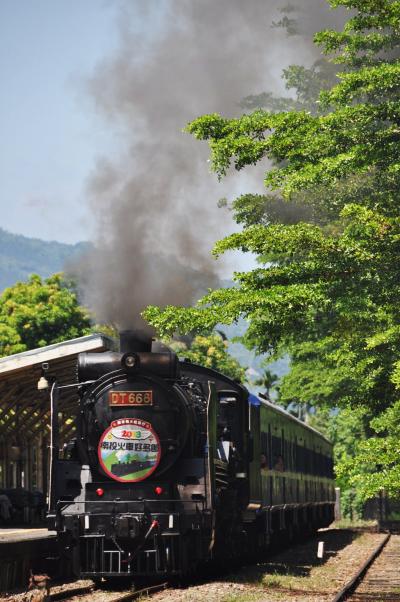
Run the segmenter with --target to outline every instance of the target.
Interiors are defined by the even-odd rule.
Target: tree
[[[233,379],[242,382],[245,380],[245,369],[240,365],[238,361],[229,354],[227,341],[217,334],[213,333],[206,336],[196,336],[189,346],[181,342],[172,342],[169,344],[181,358],[186,358],[192,362],[203,366],[217,370]]]
[[[11,287],[4,290],[0,297],[0,357],[55,343],[87,334],[91,332],[89,315],[85,309],[79,306],[76,294],[72,283],[64,278],[61,274],[56,274],[44,280],[33,274],[27,282],[20,282]]]
[[[370,426],[376,435],[368,438],[361,437],[353,448],[355,448],[357,462],[350,454],[343,455],[338,463],[338,479],[348,485],[353,486],[359,499],[370,498],[380,491],[384,491],[390,497],[398,499],[399,493],[400,471],[399,457],[400,453],[399,445],[400,435],[400,402],[398,399],[384,411],[370,420]]]
[[[369,467],[371,478],[364,494],[369,497],[383,488],[394,490],[400,488],[400,476],[391,467],[398,450],[392,446],[386,416],[396,408],[400,383],[400,310],[398,302],[400,291],[399,257],[400,221],[398,194],[400,186],[400,63],[398,59],[400,36],[400,3],[392,0],[330,0],[332,7],[341,5],[355,11],[341,32],[324,31],[314,37],[327,53],[334,53],[341,70],[338,84],[320,94],[323,111],[318,114],[302,111],[272,113],[260,109],[236,119],[227,119],[215,114],[200,117],[186,128],[198,139],[210,141],[212,167],[221,178],[233,164],[238,170],[267,158],[274,164],[266,173],[265,182],[271,195],[278,194],[290,204],[301,198],[313,211],[315,219],[246,224],[243,230],[220,241],[214,249],[215,255],[237,249],[258,254],[261,266],[250,272],[235,273],[236,286],[210,292],[193,308],[148,308],[144,316],[161,332],[200,332],[219,323],[230,323],[243,316],[251,322],[245,340],[260,351],[279,355],[290,353],[292,360],[292,373],[281,386],[281,392],[296,389],[299,404],[312,398],[314,403],[367,408],[378,417],[371,423],[375,444],[390,445],[376,462],[371,454]],[[352,464],[352,482],[364,479],[363,456],[362,452]],[[244,209],[243,200],[237,199],[238,212]]]
[[[278,389],[276,385],[279,381],[279,376],[271,371],[268,367],[269,362],[265,362],[263,367],[263,371],[259,379],[255,380],[254,385],[258,386],[263,388],[265,396],[269,399],[271,399],[271,392]]]
[[[240,104],[243,109],[250,110],[265,108],[272,112],[293,111],[306,111],[312,114],[316,114],[324,112],[323,107],[319,101],[319,95],[322,90],[330,89],[336,83],[337,66],[323,58],[317,60],[308,68],[301,65],[292,65],[283,70],[282,76],[287,90],[292,90],[295,94],[295,98],[289,97],[276,97],[272,92],[265,92],[257,95],[253,95],[245,97]]]

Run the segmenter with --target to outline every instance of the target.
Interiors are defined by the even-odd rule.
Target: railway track
[[[168,588],[167,582],[152,585],[133,591],[128,583],[119,586],[117,590],[98,588],[92,581],[80,581],[53,585],[49,600],[54,602],[63,600],[73,602],[127,602],[155,594],[158,602],[167,601],[184,602],[188,597],[195,602],[203,602],[204,598],[212,602],[218,602],[225,597],[237,602],[248,594],[250,598],[258,601],[293,600],[300,602],[342,602],[346,600],[350,602],[400,602],[400,535],[383,536],[375,534],[365,535],[351,542],[347,533],[341,533],[334,531],[323,534],[330,556],[337,559],[339,554],[339,563],[331,563],[329,559],[323,564],[310,563],[310,558],[315,552],[315,540],[299,546],[295,546],[293,550],[273,556],[265,563],[243,568],[241,576],[230,575],[198,581],[194,580],[187,588],[169,589],[164,595],[161,590]],[[359,557],[365,559],[368,554],[368,558],[338,594],[336,587],[342,587],[345,578],[349,578],[356,569]],[[9,602],[26,602],[25,594],[18,594],[14,597],[5,599]],[[306,570],[306,574],[299,574],[299,569]],[[323,575],[326,563],[326,576]],[[364,537],[368,538],[360,543]]]
[[[92,593],[95,589],[95,585],[86,585],[88,586],[73,587],[65,590],[50,594],[50,598],[51,602],[54,602],[63,600],[67,600],[73,597],[80,596],[84,596]]]
[[[375,548],[357,572],[330,602],[400,602],[400,535],[387,535]],[[133,591],[118,592],[101,590],[92,585],[76,588],[72,588],[61,592],[55,593],[50,596],[51,601],[66,600],[105,602],[130,602],[144,596],[150,596],[168,587],[168,583],[163,583]],[[302,597],[307,595],[314,596],[317,592],[291,588],[287,590],[279,589],[280,594],[287,593],[291,598],[296,594]],[[262,590],[257,590],[262,596]],[[322,598],[326,599],[325,592]]]
[[[400,602],[400,535],[388,535],[377,547],[356,574],[335,597],[331,602]]]
[[[77,587],[50,594],[50,598],[51,602],[72,600],[79,599],[78,601],[91,600],[98,596],[101,600],[113,602],[130,602],[139,598],[142,596],[151,596],[151,595],[167,588],[169,583],[165,582],[158,584],[146,587],[138,590],[121,592],[123,593],[104,590],[97,588],[93,585],[89,585],[81,587]]]

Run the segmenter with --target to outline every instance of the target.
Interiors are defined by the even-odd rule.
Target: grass
[[[262,584],[268,587],[277,587],[282,586],[282,577],[285,577],[284,576],[277,574],[270,574],[265,576],[262,580]]]
[[[235,594],[235,593],[225,595],[221,598],[220,602],[256,602],[260,600],[260,596],[261,592],[249,592],[247,593],[239,593]]]
[[[320,592],[325,590],[327,583],[333,575],[334,569],[325,564],[320,566],[315,566],[311,568],[309,574],[303,576],[291,574],[289,572],[286,574],[282,574],[274,573],[265,575],[261,581],[261,586],[269,588],[282,588],[287,590],[306,591],[311,591]]]
[[[340,533],[335,530],[320,533],[320,539],[325,541],[325,553],[323,561],[319,561],[316,557],[318,539],[298,545],[295,549],[286,551],[277,556],[272,557],[265,562],[245,569],[237,575],[232,577],[232,581],[238,581],[252,585],[252,591],[247,593],[250,597],[246,598],[246,592],[236,593],[232,592],[233,597],[228,598],[226,602],[250,602],[254,600],[265,600],[265,594],[271,600],[287,600],[293,596],[304,599],[309,595],[313,600],[334,593],[334,584],[341,579],[344,565],[351,561],[353,554],[349,551],[353,549],[356,556],[363,553],[364,548],[371,546],[371,539],[376,535],[369,532],[355,532],[347,529]],[[259,598],[254,598],[254,587],[260,588]],[[337,558],[344,554],[343,561],[338,563]]]
[[[265,595],[267,591],[272,598],[272,593],[274,600],[287,599],[288,592],[297,593],[301,595],[301,592],[308,593],[314,592],[317,595],[327,590],[327,585],[335,575],[335,567],[327,563],[319,564],[306,563],[295,567],[281,563],[277,570],[272,567],[253,572],[250,566],[243,573],[231,579],[234,581],[247,584],[260,589],[260,593],[254,592],[242,593],[238,594],[232,593],[226,599],[222,598],[223,602],[251,602],[254,600],[262,599],[256,596]],[[272,572],[265,572],[268,570]]]
[[[332,527],[339,529],[360,529],[364,528],[366,529],[370,529],[377,526],[377,520],[350,519],[344,518],[340,520],[333,523]]]

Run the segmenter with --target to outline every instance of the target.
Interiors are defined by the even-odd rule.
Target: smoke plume
[[[296,15],[300,24],[312,22],[312,27],[300,25],[296,36],[287,36],[283,28],[271,26],[291,11],[281,14],[282,0],[130,0],[119,5],[120,42],[115,54],[100,64],[90,81],[90,90],[100,114],[114,130],[119,148],[112,157],[99,159],[88,185],[91,214],[95,222],[96,236],[95,249],[80,267],[81,280],[84,284],[86,302],[95,310],[97,320],[111,322],[123,328],[143,326],[139,317],[140,311],[148,304],[190,304],[209,286],[213,286],[218,276],[215,262],[209,255],[214,241],[233,230],[227,214],[216,207],[218,198],[262,190],[262,177],[259,170],[233,175],[220,184],[209,174],[207,146],[196,141],[182,131],[187,122],[204,113],[219,112],[230,117],[240,113],[239,101],[247,95],[266,90],[282,93],[281,69],[291,63],[311,63],[317,56],[312,46],[310,33],[334,23],[324,0],[300,0],[300,10]]]

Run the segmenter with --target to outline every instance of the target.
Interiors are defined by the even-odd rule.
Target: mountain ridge
[[[31,274],[35,273],[44,278],[63,270],[67,262],[77,257],[89,247],[91,243],[83,242],[72,244],[62,243],[55,241],[45,241],[40,239],[12,233],[0,228],[0,291],[20,281],[26,281]]]

